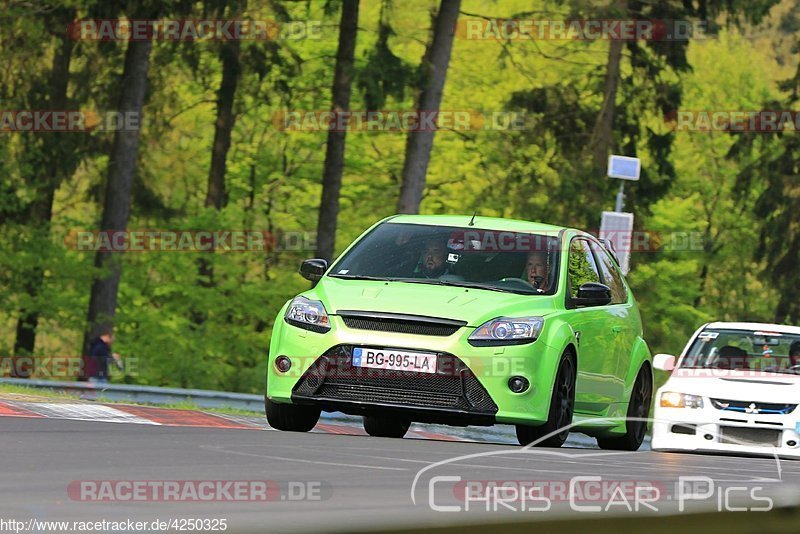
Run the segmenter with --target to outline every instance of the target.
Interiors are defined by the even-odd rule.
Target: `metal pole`
[[[615,212],[620,213],[623,211],[624,205],[624,188],[625,180],[620,180],[620,187],[616,197],[616,201]]]

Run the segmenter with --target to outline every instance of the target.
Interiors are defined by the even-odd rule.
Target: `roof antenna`
[[[474,226],[474,220],[477,214],[477,210],[475,210],[471,219],[468,225],[469,226]]]

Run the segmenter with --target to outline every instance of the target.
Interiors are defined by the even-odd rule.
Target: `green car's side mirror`
[[[611,289],[605,284],[593,282],[588,282],[580,286],[577,297],[572,297],[572,303],[576,306],[600,306],[610,304],[612,299],[611,294]]]
[[[315,283],[321,279],[328,267],[327,261],[323,259],[309,259],[302,262],[299,272],[304,278]]]

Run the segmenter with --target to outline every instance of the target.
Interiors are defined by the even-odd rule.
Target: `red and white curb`
[[[172,427],[216,428],[248,430],[273,430],[267,423],[264,417],[231,415],[197,411],[122,404],[108,405],[91,403],[0,401],[0,417],[48,418],[52,419],[149,425]],[[338,421],[322,419],[312,432],[329,434],[352,435],[367,435],[361,426]],[[472,441],[456,436],[413,429],[407,435],[408,438],[453,441]]]

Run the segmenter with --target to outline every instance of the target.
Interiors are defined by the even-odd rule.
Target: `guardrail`
[[[112,402],[138,402],[150,404],[175,404],[189,401],[199,408],[215,409],[226,408],[255,412],[264,415],[264,396],[260,395],[217,391],[121,384],[107,384],[99,385],[93,383],[34,379],[0,378],[0,384],[7,384],[58,391],[77,393],[95,400],[99,397]],[[488,440],[503,443],[516,443],[512,426],[500,425],[492,427],[443,427],[442,433],[447,433],[455,436],[478,441]],[[572,433],[569,438],[568,445],[593,448],[597,447],[594,439],[578,433]],[[323,413],[323,419],[361,425],[361,417],[336,413]],[[644,450],[649,449],[649,435],[645,440]],[[439,425],[430,425],[434,430]]]
[[[0,384],[9,384],[37,388],[44,388],[60,391],[100,396],[111,401],[122,401],[139,402],[153,404],[172,404],[188,401],[201,408],[229,408],[264,413],[264,399],[262,395],[247,394],[195,389],[187,389],[121,384],[97,384],[86,382],[57,381],[36,379],[0,378]]]

